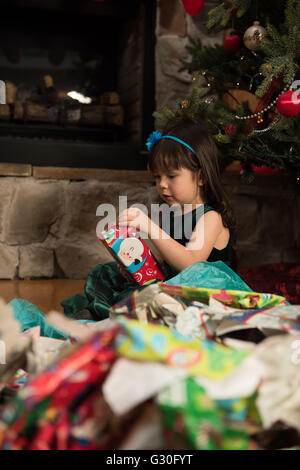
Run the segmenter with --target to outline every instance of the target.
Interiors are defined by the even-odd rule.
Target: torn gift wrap
[[[281,335],[268,338],[256,347],[252,354],[252,360],[255,361],[261,372],[261,383],[258,389],[258,396],[256,404],[265,428],[267,428],[277,421],[283,422],[300,430],[300,335]]]
[[[103,401],[101,390],[101,385],[117,355],[112,347],[115,336],[120,331],[118,326],[107,331],[95,334],[91,340],[84,344],[72,347],[70,353],[38,375],[32,378],[24,388],[20,390],[15,399],[4,407],[0,421],[0,448],[5,449],[58,449],[95,449],[106,448],[110,439],[109,433],[101,433],[107,410],[107,406]]]
[[[190,375],[200,375],[214,379],[221,379],[229,375],[247,356],[249,352],[242,350],[233,350],[214,341],[194,339],[188,338],[165,326],[156,324],[144,324],[135,320],[130,320],[120,317],[115,322],[123,328],[123,334],[118,336],[115,346],[117,353],[125,357],[137,360],[154,361],[162,362],[170,366],[180,368],[187,370]]]
[[[163,324],[175,325],[177,316],[181,314],[187,307],[184,302],[169,295],[160,290],[158,284],[153,284],[141,290],[136,290],[120,302],[114,305],[110,310],[110,318],[116,318],[120,315],[124,315],[130,318],[135,318],[144,323],[151,322],[162,321]]]
[[[258,449],[254,441],[250,439],[244,422],[248,412],[248,400],[239,398],[231,400],[221,401],[213,400],[206,392],[203,387],[196,382],[195,378],[188,377],[167,387],[157,395],[156,400],[162,410],[166,437],[169,448],[182,449],[213,450],[243,450]],[[239,422],[239,427],[235,426],[236,422]],[[231,423],[232,420],[236,421]]]
[[[215,299],[209,298],[209,305],[194,301],[191,301],[192,305],[185,310],[182,314],[178,316],[175,327],[178,332],[186,336],[212,339],[225,334],[235,331],[252,328],[259,328],[266,336],[283,333],[300,334],[300,305],[281,305],[273,307],[267,307],[259,309],[235,309],[223,304]]]
[[[164,388],[177,380],[181,379],[187,375],[186,371],[182,369],[177,369],[160,363],[150,362],[135,361],[124,358],[121,358],[116,361],[111,370],[103,385],[103,394],[105,399],[115,414],[120,415],[126,413],[143,402],[154,396]]]
[[[202,302],[208,304],[211,297],[229,306],[236,308],[248,308],[246,309],[261,308],[282,305],[287,305],[287,301],[284,297],[273,294],[234,290],[216,289],[196,287],[192,287],[181,285],[169,285],[168,283],[160,282],[158,287],[163,291],[173,296],[177,296],[183,299]]]

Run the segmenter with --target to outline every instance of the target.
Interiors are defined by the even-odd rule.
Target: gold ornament
[[[248,49],[252,51],[256,51],[259,50],[261,40],[266,37],[267,33],[265,28],[261,26],[260,25],[259,21],[254,21],[253,25],[246,30],[244,34],[243,40],[245,45]]]
[[[181,103],[181,108],[184,109],[188,109],[190,106],[190,101],[188,100],[183,100]]]

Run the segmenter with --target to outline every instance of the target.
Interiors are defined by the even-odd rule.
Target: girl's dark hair
[[[210,205],[220,213],[224,226],[230,229],[233,236],[235,232],[235,218],[228,198],[221,181],[220,167],[221,157],[216,141],[209,131],[204,127],[190,120],[186,119],[174,124],[171,123],[163,130],[162,135],[168,135],[176,137],[187,143],[196,152],[197,157],[184,145],[170,139],[160,139],[154,146],[149,156],[148,163],[148,167],[151,172],[159,171],[162,172],[168,172],[172,169],[186,168],[192,171],[197,176],[200,169],[203,185],[201,188],[201,195],[204,202]]]

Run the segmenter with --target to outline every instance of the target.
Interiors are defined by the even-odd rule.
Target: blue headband
[[[180,143],[186,147],[197,157],[197,155],[195,151],[188,144],[182,140],[176,137],[172,136],[166,136],[168,135],[163,136],[159,131],[154,131],[154,132],[150,134],[146,142],[146,146],[149,152],[150,151],[151,151],[154,145],[160,140],[164,138],[170,139],[176,141]]]

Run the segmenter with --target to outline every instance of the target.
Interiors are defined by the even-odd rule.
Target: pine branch
[[[190,56],[190,60],[181,60],[181,69],[197,75],[188,98],[178,100],[174,110],[165,109],[160,113],[154,113],[157,128],[163,129],[170,119],[180,119],[184,117],[203,123],[210,128],[219,146],[228,160],[239,160],[245,164],[244,176],[251,179],[253,175],[251,164],[267,166],[300,173],[300,114],[292,118],[284,118],[275,109],[275,120],[270,121],[271,116],[267,111],[264,116],[267,127],[263,133],[257,132],[263,130],[262,123],[249,134],[245,135],[245,129],[248,124],[248,119],[236,119],[236,115],[242,117],[251,115],[247,102],[238,105],[234,112],[224,101],[224,94],[230,94],[235,98],[232,92],[238,81],[240,90],[250,90],[258,97],[263,97],[276,77],[283,76],[282,82],[276,91],[275,97],[300,74],[300,1],[292,0],[276,0],[270,9],[269,3],[247,0],[232,0],[232,4],[221,3],[209,12],[208,26],[210,30],[218,31],[227,26],[232,10],[236,8],[235,27],[241,38],[251,22],[257,19],[256,13],[257,5],[261,24],[266,25],[268,35],[260,42],[260,50],[254,54],[242,45],[240,53],[232,54],[227,53],[222,45],[204,46],[199,39],[190,37],[186,48]]]

